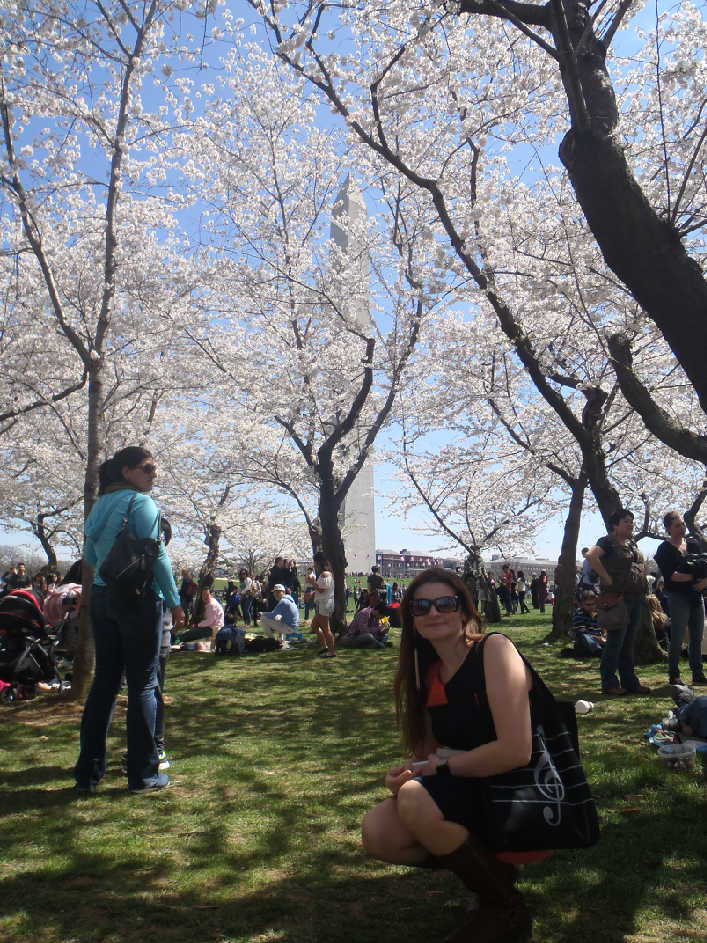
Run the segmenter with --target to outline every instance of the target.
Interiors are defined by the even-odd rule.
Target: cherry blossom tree
[[[113,442],[106,425],[107,416],[122,413],[122,443],[142,439],[145,423],[136,421],[147,396],[153,414],[167,379],[169,358],[178,355],[178,315],[187,311],[191,274],[175,213],[181,204],[168,198],[162,159],[170,124],[166,106],[153,77],[159,67],[171,72],[190,51],[189,39],[179,35],[186,13],[179,4],[156,0],[143,4],[118,2],[77,4],[49,0],[39,6],[14,3],[2,11],[4,37],[0,84],[0,119],[3,127],[0,166],[4,242],[3,293],[6,312],[20,321],[24,342],[45,356],[48,382],[31,379],[43,368],[36,363],[21,387],[21,409],[38,400],[53,402],[69,389],[80,390],[85,426],[76,444],[84,462],[83,501],[86,515],[97,497],[98,467]],[[74,688],[80,697],[90,675],[89,627],[84,624]]]
[[[252,42],[247,42],[234,30],[234,45],[201,115],[183,115],[182,164],[189,167],[189,190],[201,209],[200,239],[203,253],[214,260],[213,275],[201,298],[203,308],[188,334],[235,419],[234,446],[242,473],[289,496],[303,513],[314,546],[320,546],[332,564],[337,590],[337,623],[345,619],[345,552],[339,524],[339,509],[390,414],[404,369],[412,355],[422,319],[437,302],[428,300],[421,275],[429,246],[412,247],[406,232],[419,232],[422,222],[412,201],[404,209],[396,192],[369,189],[365,151],[346,155],[347,141],[339,130],[316,128],[317,99],[302,81]],[[366,204],[398,207],[397,221],[368,212]]]
[[[360,140],[415,186],[427,193],[454,253],[498,319],[534,379],[540,376],[524,338],[527,327],[499,291],[499,268],[489,267],[486,253],[496,245],[502,251],[504,238],[494,232],[500,216],[485,204],[490,191],[507,196],[517,185],[519,164],[548,207],[548,219],[556,219],[554,192],[563,184],[545,158],[547,142],[561,133],[568,113],[572,123],[560,152],[590,227],[594,250],[599,245],[607,262],[641,306],[634,314],[634,323],[645,310],[665,335],[695,389],[704,396],[701,355],[695,355],[694,310],[704,310],[704,282],[684,243],[698,259],[703,246],[694,233],[704,216],[704,189],[699,172],[699,154],[705,140],[700,120],[703,57],[687,61],[684,51],[704,25],[690,3],[670,12],[670,32],[652,41],[660,54],[643,56],[635,72],[618,72],[632,120],[618,126],[619,113],[596,30],[610,44],[631,4],[600,4],[603,25],[588,15],[588,5],[573,2],[533,3],[468,2],[460,26],[445,8],[387,4],[384,14],[375,2],[344,10],[292,3],[281,15],[254,2],[273,38],[277,54],[312,82]],[[679,116],[668,125],[658,95],[645,95],[647,70],[659,75],[647,88],[658,90],[662,81],[673,84]],[[478,175],[479,154],[489,141],[492,156],[483,178]],[[606,306],[599,326],[604,337],[617,329]],[[484,240],[469,242],[479,220],[484,220]],[[629,153],[644,188],[643,192],[631,173],[623,148]],[[495,30],[488,17],[506,18],[512,26]],[[540,247],[536,259],[548,259],[552,243]],[[614,277],[599,259],[603,281]],[[554,331],[553,319],[543,315],[548,333]],[[508,29],[520,31],[509,44]],[[654,262],[656,247],[661,254],[661,265]],[[588,453],[590,475],[596,458]]]

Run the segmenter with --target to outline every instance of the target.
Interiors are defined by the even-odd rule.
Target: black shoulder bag
[[[103,561],[98,573],[112,593],[127,602],[140,599],[152,581],[155,562],[160,552],[161,542],[160,538],[137,538],[129,531],[128,522],[130,512],[136,497],[134,493],[129,503],[119,531],[109,552]],[[158,516],[158,535],[160,530]]]
[[[484,844],[496,851],[526,851],[590,847],[600,839],[597,811],[580,760],[576,716],[573,703],[556,700],[532,666],[523,658],[531,672],[533,683],[530,695],[532,731],[532,752],[529,764],[504,773],[478,780],[484,811]]]

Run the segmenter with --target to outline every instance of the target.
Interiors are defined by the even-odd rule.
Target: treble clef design
[[[537,735],[539,743],[539,753],[537,762],[534,768],[534,780],[541,796],[550,803],[543,808],[543,817],[549,825],[555,826],[560,824],[562,815],[561,804],[565,796],[565,788],[545,744],[545,733],[541,724],[537,726]]]

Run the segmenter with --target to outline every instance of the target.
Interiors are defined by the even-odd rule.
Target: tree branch
[[[607,338],[613,366],[622,392],[627,401],[641,416],[648,429],[667,446],[687,458],[707,464],[707,436],[695,434],[681,426],[675,421],[656,403],[651,394],[632,369],[632,355],[629,339],[623,334],[617,333]]]

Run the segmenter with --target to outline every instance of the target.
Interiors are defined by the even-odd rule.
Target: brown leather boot
[[[481,905],[445,943],[525,943],[532,937],[532,918],[519,891],[513,886],[517,871],[512,865],[501,861],[471,835],[462,846],[450,854],[436,857],[439,866],[451,871],[459,877],[468,889],[478,892]]]

